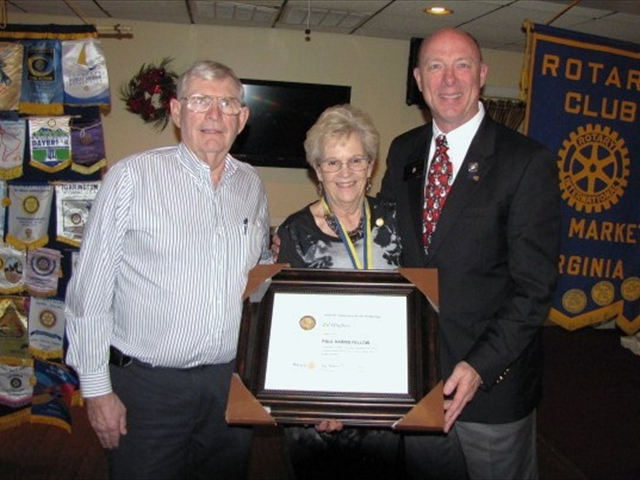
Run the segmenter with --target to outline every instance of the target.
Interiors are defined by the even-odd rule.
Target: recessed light
[[[453,13],[453,10],[447,8],[441,7],[433,7],[425,9],[425,12],[434,15],[448,15]]]

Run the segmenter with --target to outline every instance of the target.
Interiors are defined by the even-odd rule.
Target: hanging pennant
[[[71,245],[76,247],[80,247],[85,224],[87,220],[91,207],[101,183],[99,180],[94,182],[71,182],[59,183],[55,184],[56,196],[57,241]]]
[[[50,241],[47,233],[51,210],[53,186],[42,184],[36,185],[9,185],[8,231],[5,241],[19,249],[34,249],[44,246]]]
[[[109,106],[110,100],[109,83],[105,56],[98,38],[87,38],[76,40],[62,41],[62,64],[64,91],[64,103],[70,105],[98,105]]]
[[[30,144],[31,156],[30,165],[40,170],[50,173],[58,172],[68,167],[71,163],[71,153],[70,120],[70,116],[62,116],[58,117],[33,117],[29,119]]]
[[[29,421],[31,417],[31,405],[33,392],[34,374],[33,359],[28,360],[23,363],[11,364],[0,364],[0,431],[18,426]]]
[[[5,181],[0,180],[0,241],[4,241],[4,231],[6,212],[6,204],[8,203],[7,192],[7,185]]]
[[[32,359],[28,351],[28,331],[27,322],[28,300],[26,297],[14,296],[5,296],[0,298],[0,363],[7,363],[16,365],[21,364],[30,364]]]
[[[91,124],[78,124],[74,123],[71,128],[72,156],[72,160],[71,169],[82,174],[89,175],[98,171],[107,166],[102,123],[100,119]]]
[[[0,245],[0,269],[2,273],[0,276],[0,294],[12,294],[19,293],[25,290],[24,274],[26,261],[26,256],[25,252],[17,249],[7,244]]]
[[[29,308],[29,318],[28,322],[29,332],[29,350],[35,357],[43,359],[63,359],[63,341],[65,328],[64,301],[59,299],[34,297],[30,299]]]
[[[58,288],[58,281],[62,273],[61,266],[61,261],[62,255],[60,251],[46,248],[40,248],[33,250],[26,251],[26,267],[24,273],[24,281],[27,291],[34,296],[53,296],[57,294]]]
[[[21,113],[39,115],[59,115],[63,113],[63,103],[64,97],[61,58],[61,45],[59,40],[48,39],[40,40],[23,40],[24,49],[23,64],[22,89],[19,109]]]
[[[22,80],[23,58],[23,47],[21,43],[15,42],[0,42],[0,110],[5,111],[17,111],[19,108]]]
[[[35,359],[34,366],[34,372],[36,380],[33,393],[30,422],[52,425],[62,428],[70,433],[72,420],[70,406],[82,404],[79,389],[79,383],[76,375],[66,366],[59,363]]]
[[[33,385],[34,371],[32,365],[14,365],[0,364],[0,404],[14,408],[31,404],[33,392]]]
[[[23,175],[23,169],[24,151],[26,135],[26,122],[23,120],[12,121],[8,120],[0,120],[0,179],[9,180],[17,178]]]

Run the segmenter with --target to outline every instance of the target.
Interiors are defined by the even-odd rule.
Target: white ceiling
[[[116,24],[113,19],[203,25],[230,25],[234,26],[299,30],[303,36],[308,26],[313,39],[313,32],[323,32],[407,40],[413,37],[421,37],[443,26],[461,27],[475,36],[484,48],[520,52],[524,50],[525,38],[522,27],[525,20],[556,27],[625,41],[640,42],[640,0],[552,0],[548,1],[534,0],[382,0],[330,1],[308,0],[236,1],[198,0],[6,0],[8,20],[11,24],[11,14],[15,12],[50,16],[51,23],[57,23],[55,16],[76,17],[80,23],[87,23],[109,28]],[[452,15],[437,17],[423,13],[424,9],[433,6],[442,6],[454,10]]]

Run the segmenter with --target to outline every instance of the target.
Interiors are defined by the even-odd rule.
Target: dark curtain
[[[506,126],[515,130],[518,130],[524,119],[525,115],[526,105],[524,101],[513,99],[481,98],[482,101],[488,114],[496,121]]]

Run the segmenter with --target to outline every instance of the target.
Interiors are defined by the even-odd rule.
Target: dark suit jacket
[[[397,215],[402,241],[404,266],[437,268],[439,273],[440,302],[439,323],[442,379],[448,378],[457,362],[464,360],[473,366],[482,377],[484,383],[458,419],[465,421],[491,423],[513,422],[530,413],[540,399],[542,369],[540,327],[550,308],[556,283],[559,248],[560,202],[557,166],[554,156],[540,144],[499,124],[485,115],[445,203],[427,258],[422,247],[422,211],[427,154],[432,134],[431,122],[395,138],[390,148],[381,194],[397,202]]]

